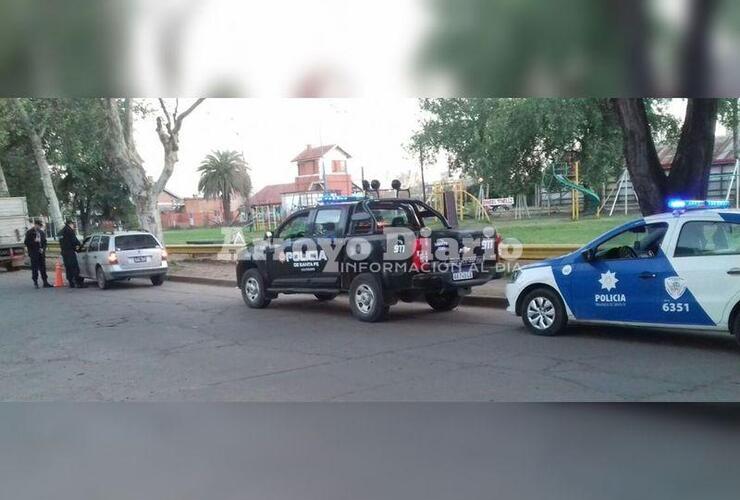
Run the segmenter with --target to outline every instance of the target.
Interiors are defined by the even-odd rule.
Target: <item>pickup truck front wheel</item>
[[[380,321],[386,318],[389,308],[385,303],[383,290],[379,279],[373,274],[366,273],[355,277],[351,284],[349,292],[349,296],[352,313],[357,319],[367,322],[375,322]]]
[[[248,307],[260,309],[266,307],[270,304],[271,300],[266,294],[264,282],[260,273],[255,269],[249,269],[243,274],[240,288],[244,302]]]
[[[425,296],[427,303],[436,311],[450,311],[456,308],[460,303],[462,299],[460,295],[455,292],[451,292],[438,293],[430,293]]]

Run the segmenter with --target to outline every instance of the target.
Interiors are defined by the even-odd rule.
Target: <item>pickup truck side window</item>
[[[712,221],[694,221],[683,224],[674,255],[676,257],[712,256],[731,255],[740,255],[740,224]]]
[[[414,214],[410,206],[400,205],[393,206],[389,205],[385,206],[380,203],[371,207],[371,211],[379,227],[407,228],[414,230],[419,229],[418,223]]]
[[[321,238],[334,237],[338,236],[341,231],[340,225],[343,213],[342,209],[319,209],[316,214],[314,225],[314,236]]]
[[[602,260],[615,260],[628,259],[651,258],[657,255],[668,227],[667,223],[657,223],[653,224],[641,225],[621,232],[602,243],[596,248],[595,253],[596,258]]]
[[[303,213],[290,219],[281,227],[276,236],[281,239],[287,240],[292,239],[302,238],[306,236],[308,225],[308,213]]]

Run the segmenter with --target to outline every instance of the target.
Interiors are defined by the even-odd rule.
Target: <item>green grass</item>
[[[592,216],[582,218],[577,222],[572,221],[568,218],[558,217],[540,217],[520,220],[504,219],[493,219],[492,224],[503,238],[515,238],[526,244],[584,244],[603,233],[625,222],[636,219],[639,215],[625,215],[609,217],[603,216],[598,219]],[[479,222],[469,223],[465,220],[461,227],[481,227],[485,224]]]
[[[640,216],[633,214],[628,216],[620,215],[609,217],[604,216],[597,220],[594,216],[583,217],[579,222],[574,222],[567,218],[555,216],[517,220],[509,219],[493,219],[492,224],[504,238],[515,238],[526,244],[584,244],[603,233],[625,222],[638,218]],[[164,232],[165,244],[184,244],[188,241],[223,241],[223,235],[220,228],[202,228],[198,229],[171,230]],[[489,224],[467,219],[460,226],[467,229],[481,228]],[[257,238],[262,238],[264,233],[244,232],[245,242]]]

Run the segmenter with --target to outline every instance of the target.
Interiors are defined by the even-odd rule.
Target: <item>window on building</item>
[[[345,168],[345,161],[341,160],[332,160],[332,172],[335,173],[344,173],[346,169]]]

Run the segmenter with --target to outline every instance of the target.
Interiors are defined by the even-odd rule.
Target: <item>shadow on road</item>
[[[639,327],[595,326],[575,325],[570,327],[564,335],[571,337],[588,337],[608,341],[628,342],[660,345],[670,347],[698,349],[709,351],[719,351],[736,353],[740,356],[740,349],[732,336],[728,333],[724,334],[719,332],[671,330],[662,330]]]

